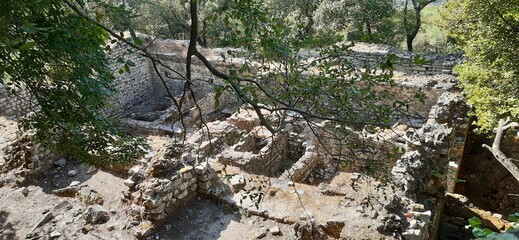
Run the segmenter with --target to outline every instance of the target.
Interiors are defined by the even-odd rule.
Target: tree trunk
[[[406,39],[407,47],[408,51],[412,52],[413,50],[413,42],[418,33],[419,30],[421,26],[421,12],[425,6],[426,7],[429,4],[435,1],[436,0],[419,1],[421,0],[411,0],[413,7],[415,16],[415,20],[412,26],[409,26],[408,4],[408,0],[406,0],[404,10],[404,25],[406,32]]]
[[[410,31],[407,32],[406,40],[407,44],[408,51],[412,52],[413,50],[413,42],[421,26],[421,12],[422,8],[414,6],[415,16],[415,21],[413,26]]]

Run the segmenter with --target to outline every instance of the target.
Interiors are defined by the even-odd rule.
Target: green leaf
[[[469,219],[469,225],[474,228],[476,228],[480,227],[481,223],[481,219],[477,217],[473,217]]]
[[[517,216],[514,214],[509,214],[508,219],[512,222],[517,222]]]
[[[143,45],[143,41],[138,37],[137,38],[136,34],[133,29],[130,28],[129,30],[134,43],[139,46],[142,46]]]
[[[123,68],[124,68],[124,71],[130,73],[131,71],[130,70],[130,66],[127,64],[125,64]]]
[[[483,232],[485,236],[485,237],[490,235],[494,233],[493,231],[487,228],[486,227],[483,231]]]
[[[479,238],[485,237],[486,236],[483,229],[479,228],[475,228],[472,231],[472,235],[473,233],[474,237]]]
[[[35,29],[30,26],[26,25],[22,25],[24,26],[21,26],[21,29],[25,32],[29,34],[33,34],[37,32]],[[28,25],[35,25],[31,23],[31,24]]]
[[[35,42],[27,42],[20,47],[20,51],[26,51],[34,47],[35,46]]]

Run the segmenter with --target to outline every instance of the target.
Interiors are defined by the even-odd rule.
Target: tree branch
[[[517,181],[519,181],[519,167],[512,161],[518,161],[511,158],[509,158],[502,152],[500,148],[505,131],[511,127],[519,126],[518,122],[512,122],[509,118],[505,119],[501,119],[497,128],[496,129],[496,135],[493,143],[491,147],[483,143],[483,147],[487,148],[502,165],[512,174]]]

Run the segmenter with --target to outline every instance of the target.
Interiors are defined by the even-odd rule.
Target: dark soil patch
[[[519,212],[519,183],[493,156],[488,150],[483,148],[482,144],[486,144],[491,145],[492,140],[486,139],[471,133],[466,146],[465,152],[459,173],[458,178],[465,182],[459,182],[456,187],[455,192],[468,197],[470,202],[474,204],[475,207],[496,213],[502,214],[505,220],[510,213]],[[502,151],[509,152],[514,152],[510,145],[505,145]]]

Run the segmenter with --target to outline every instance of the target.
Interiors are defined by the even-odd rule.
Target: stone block
[[[191,166],[187,166],[179,170],[179,174],[183,175],[184,174],[188,172],[189,172],[193,171],[193,167]]]
[[[212,185],[212,183],[208,181],[209,182],[200,182],[198,183],[198,187],[203,190],[208,190]]]
[[[182,192],[177,196],[177,200],[178,198],[180,200],[185,198],[186,196],[187,198],[188,192],[187,190],[186,190]]]
[[[161,203],[158,207],[150,211],[151,213],[156,214],[160,214],[164,212],[166,206],[165,203]]]
[[[188,188],[189,186],[189,182],[183,182],[179,187],[180,190],[182,191]]]
[[[146,208],[147,209],[154,209],[158,207],[162,204],[162,200],[158,198],[149,198],[145,200],[143,204]]]
[[[193,178],[193,176],[191,172],[187,172],[182,175],[183,180],[188,180]]]

